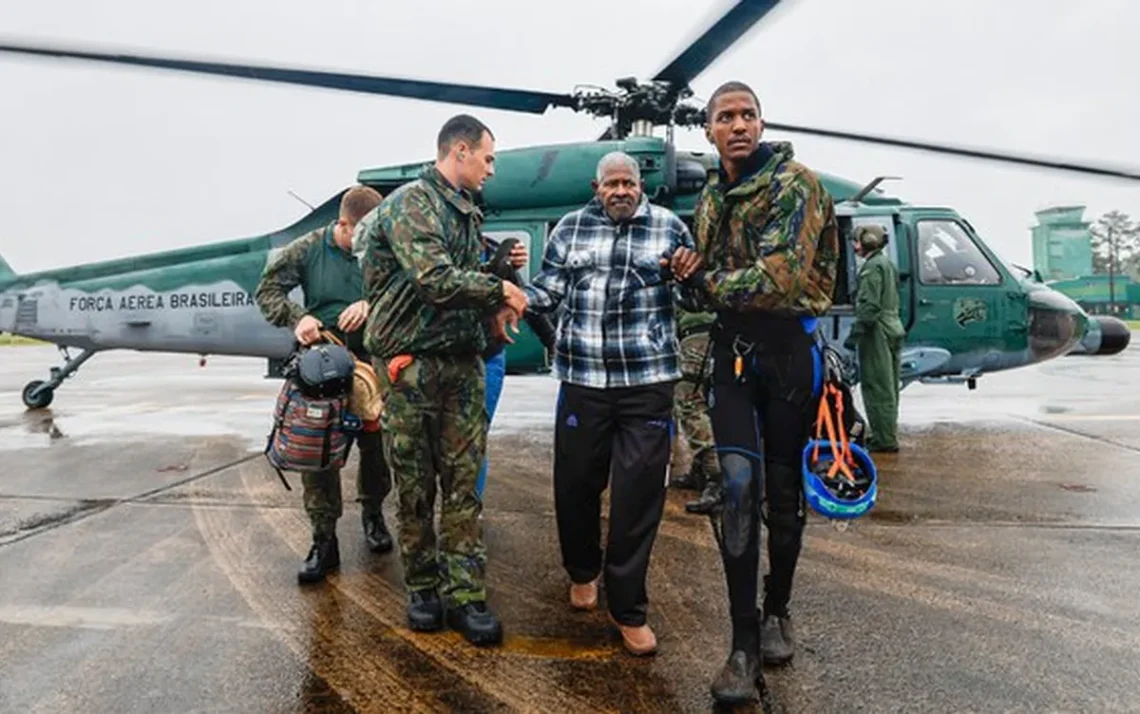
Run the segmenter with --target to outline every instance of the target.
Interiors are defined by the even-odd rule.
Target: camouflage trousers
[[[691,473],[701,476],[698,480],[719,475],[720,471],[707,405],[701,385],[702,369],[707,353],[709,338],[709,331],[698,331],[681,339],[681,363],[682,379],[677,383],[674,393],[674,415],[681,432],[680,437],[685,439],[692,457]]]
[[[359,460],[356,485],[357,499],[365,516],[380,512],[383,501],[391,489],[391,476],[381,448],[381,436],[379,432],[362,433],[355,438]],[[302,473],[304,507],[310,519],[314,536],[330,536],[334,534],[336,523],[343,513],[340,469],[328,469],[323,471]]]
[[[390,382],[386,362],[373,360],[386,402],[380,419],[385,458],[393,471],[399,498],[399,541],[406,588],[409,592],[436,588],[448,608],[486,600],[485,573],[487,556],[479,519],[483,505],[475,485],[485,452],[488,422],[485,406],[484,361],[476,354],[466,356],[419,355]],[[440,495],[440,521],[438,544],[434,523],[437,478]]]

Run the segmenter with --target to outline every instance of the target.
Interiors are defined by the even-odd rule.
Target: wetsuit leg
[[[809,438],[812,419],[815,365],[810,343],[806,340],[787,347],[789,351],[760,358],[758,362],[765,381],[763,414],[762,418],[765,450],[765,490],[768,533],[768,556],[770,572],[766,578],[764,614],[784,616],[790,596],[794,574],[802,546],[805,513],[802,488],[801,464],[802,452]]]
[[[758,616],[757,611],[759,548],[758,518],[764,479],[760,417],[755,408],[757,377],[747,370],[740,381],[733,373],[734,354],[730,345],[718,340],[713,347],[712,384],[708,395],[709,411],[720,466],[723,500],[719,515],[720,547],[728,591],[732,624],[732,649],[759,655]]]

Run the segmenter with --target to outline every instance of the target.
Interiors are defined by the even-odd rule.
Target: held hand
[[[677,280],[682,281],[686,280],[691,276],[702,266],[703,262],[700,256],[694,251],[684,247],[680,247],[673,254],[671,261],[671,271]]]
[[[509,253],[509,258],[511,266],[516,269],[520,269],[525,266],[527,259],[527,248],[522,242],[515,242],[512,246]]]
[[[356,330],[363,325],[367,317],[368,311],[368,302],[363,299],[345,308],[339,316],[337,324],[340,329],[345,332],[351,332]]]
[[[299,343],[303,345],[309,345],[318,341],[320,337],[319,333],[322,323],[317,319],[310,315],[306,315],[298,323],[294,331],[295,336]]]
[[[508,307],[503,307],[496,313],[491,322],[492,336],[495,340],[510,343],[514,341],[505,327],[509,324],[512,328],[515,335],[519,334],[518,322],[519,316],[514,310]]]
[[[506,306],[515,312],[516,318],[522,316],[526,308],[528,302],[525,294],[519,287],[508,281],[502,282]]]

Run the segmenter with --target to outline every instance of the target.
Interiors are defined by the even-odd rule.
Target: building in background
[[[1034,267],[1046,281],[1070,279],[1093,274],[1093,255],[1091,245],[1090,222],[1083,219],[1084,206],[1058,206],[1035,212],[1039,224],[1031,227],[1033,258]]]
[[[1094,273],[1091,229],[1091,223],[1083,218],[1085,206],[1070,205],[1046,208],[1035,213],[1038,223],[1031,227],[1031,236],[1034,268],[1050,286],[1074,300],[1089,314],[1113,314],[1122,319],[1132,319],[1140,314],[1140,286],[1126,274],[1112,276]]]

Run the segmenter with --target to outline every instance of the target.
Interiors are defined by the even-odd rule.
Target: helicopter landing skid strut
[[[28,383],[23,390],[22,397],[25,406],[30,409],[42,409],[47,407],[52,401],[55,389],[60,386],[65,379],[69,377],[86,361],[95,354],[96,350],[83,350],[77,357],[71,358],[67,347],[59,346],[60,351],[65,361],[63,367],[51,367],[50,372],[50,377],[47,381],[37,380]]]

